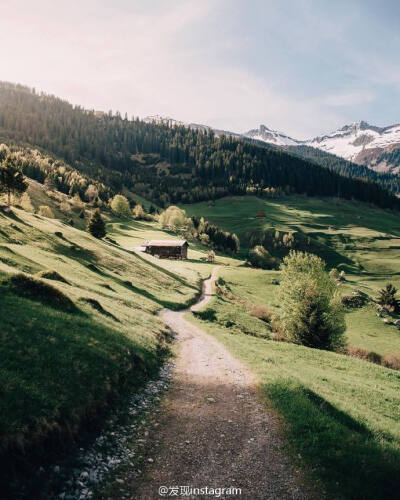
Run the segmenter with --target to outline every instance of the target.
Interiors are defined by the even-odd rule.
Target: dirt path
[[[132,498],[136,500],[153,500],[172,496],[201,499],[217,497],[209,494],[189,495],[187,489],[175,489],[179,486],[194,488],[241,488],[241,495],[233,490],[220,494],[219,498],[270,499],[302,499],[307,497],[298,485],[299,474],[290,468],[287,461],[280,452],[279,424],[276,417],[260,404],[254,386],[253,375],[215,339],[184,319],[185,312],[176,312],[165,310],[160,314],[166,324],[179,335],[179,350],[172,385],[161,408],[156,426],[150,433],[147,448],[149,466],[139,486],[132,483]],[[212,297],[212,287],[219,269],[214,268],[212,277],[204,283],[202,295],[198,303],[190,309],[197,310],[205,306]]]

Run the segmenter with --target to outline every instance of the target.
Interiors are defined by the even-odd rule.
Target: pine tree
[[[95,237],[100,239],[104,237],[106,234],[106,227],[104,221],[101,216],[100,210],[98,209],[97,209],[93,211],[88,224],[88,231]]]
[[[25,180],[24,176],[17,166],[14,158],[10,154],[3,159],[0,165],[0,193],[2,192],[7,194],[7,208],[10,209],[11,203],[11,194],[16,194],[20,195],[26,191],[29,186]]]
[[[377,301],[377,303],[391,311],[396,312],[400,311],[400,301],[396,297],[397,292],[397,288],[393,285],[389,283],[385,288],[381,289]]]

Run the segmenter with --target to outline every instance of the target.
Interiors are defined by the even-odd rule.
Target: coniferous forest
[[[309,195],[334,196],[374,203],[385,208],[400,208],[400,200],[372,180],[349,177],[348,170],[323,167],[310,160],[271,148],[262,147],[230,136],[216,137],[212,131],[198,131],[183,126],[149,123],[111,112],[106,113],[86,110],[55,97],[38,93],[33,89],[8,83],[0,83],[0,140],[10,145],[38,147],[57,156],[79,171],[83,175],[100,183],[112,192],[119,192],[125,187],[146,197],[163,206],[180,202],[187,203],[217,198],[228,195],[242,195],[249,191],[261,194],[268,188],[279,188],[283,191]]]

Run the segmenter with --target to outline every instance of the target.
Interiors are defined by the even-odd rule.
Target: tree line
[[[7,83],[0,83],[0,135],[10,140],[43,148],[61,158],[83,174],[97,180],[115,193],[122,191],[123,187],[133,190],[164,207],[174,203],[187,203],[233,195],[244,195],[249,187],[261,188],[270,187],[281,188],[291,192],[311,195],[334,196],[374,203],[385,208],[399,208],[400,201],[381,186],[367,179],[357,179],[337,173],[333,169],[321,167],[313,162],[272,148],[263,147],[229,136],[216,137],[212,131],[195,130],[182,126],[170,126],[166,123],[149,123],[118,113],[89,111],[52,96],[37,93],[34,89]]]

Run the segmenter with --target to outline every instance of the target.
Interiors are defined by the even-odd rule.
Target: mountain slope
[[[228,195],[243,195],[250,189],[261,194],[269,187],[278,187],[287,191],[311,195],[336,196],[375,203],[387,208],[399,207],[400,202],[376,184],[346,177],[308,161],[280,150],[262,147],[230,136],[215,137],[213,131],[194,130],[184,126],[170,126],[165,123],[158,124],[124,118],[119,114],[102,114],[76,107],[63,100],[43,94],[39,95],[28,88],[3,82],[0,86],[0,139],[38,146],[64,159],[74,168],[99,181],[114,191],[131,190],[163,206],[173,203],[215,199]]]

